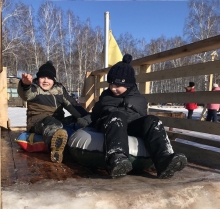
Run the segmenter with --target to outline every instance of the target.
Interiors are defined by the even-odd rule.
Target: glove
[[[77,119],[77,123],[76,121],[77,125],[79,125],[81,127],[85,127],[89,125],[91,122],[91,115],[89,114],[85,116]]]

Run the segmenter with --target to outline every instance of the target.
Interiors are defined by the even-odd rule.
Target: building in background
[[[7,85],[8,101],[8,106],[11,107],[26,107],[26,102],[22,100],[20,96],[18,95],[17,91],[18,83],[20,79],[19,77],[13,76],[8,76],[7,79]]]

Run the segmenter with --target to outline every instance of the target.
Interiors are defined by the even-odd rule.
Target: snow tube
[[[67,147],[70,153],[74,160],[81,164],[86,166],[93,167],[101,169],[106,169],[106,164],[104,158],[103,148],[104,138],[103,134],[99,132],[92,128],[87,127],[82,129],[79,129],[71,135],[68,142]],[[146,150],[142,139],[137,137],[128,136],[129,148],[129,158],[132,164],[134,170],[143,170],[152,167],[153,163],[150,157],[148,152]]]
[[[43,140],[42,135],[37,134],[24,131],[16,138],[15,137],[15,141],[20,147],[26,151],[31,152],[48,152],[47,146],[46,145]],[[68,136],[69,138],[73,133],[74,131],[78,129],[76,126],[72,125],[64,125],[63,129],[67,130]]]

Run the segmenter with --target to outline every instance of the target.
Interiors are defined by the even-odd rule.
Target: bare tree
[[[92,71],[103,68],[104,64],[104,62],[102,60],[101,55],[103,50],[103,46],[104,38],[102,34],[102,31],[100,27],[96,27],[92,34],[90,48],[89,52],[90,62],[91,63],[90,66],[89,70]]]
[[[78,17],[75,17],[72,11],[68,10],[67,13],[67,25],[68,23],[67,30],[68,30],[67,35],[67,41],[68,61],[68,68],[67,70],[69,75],[67,79],[68,80],[69,88],[70,91],[75,91],[77,90],[77,86],[75,81],[76,81],[77,74],[76,71],[78,68],[78,66],[76,62],[75,61],[74,54],[75,56],[76,47],[74,43],[75,43],[75,39],[74,32],[75,29],[79,23],[80,22]]]
[[[48,2],[44,2],[40,7],[38,13],[38,18],[37,18],[39,26],[38,29],[41,35],[39,38],[41,42],[44,49],[45,49],[46,58],[45,62],[47,60],[53,59],[54,53],[58,53],[54,51],[55,46],[58,44],[57,37],[58,29],[60,20],[60,16],[57,11],[58,9],[52,2],[46,1]]]
[[[220,33],[220,25],[219,27],[220,22],[219,11],[220,9],[219,4],[219,0],[211,0],[207,1],[203,0],[189,0],[188,4],[189,8],[189,15],[187,19],[186,20],[184,28],[184,35],[186,35],[190,41],[194,41],[193,42],[209,38],[210,37],[217,35]]]
[[[156,39],[152,39],[149,44],[148,47],[148,52],[149,54],[153,54],[158,53],[164,51],[168,49],[169,44],[164,36],[159,37],[161,38]],[[157,81],[151,82],[151,92],[163,93],[167,91],[167,85],[166,87],[164,83],[167,81],[162,80],[164,81]],[[162,63],[157,63],[152,65],[152,72],[162,70],[164,70],[166,66],[166,62],[160,62]],[[168,43],[168,47],[167,45]]]
[[[220,8],[220,1],[218,0],[211,0],[207,1],[203,0],[191,0],[188,2],[189,10],[189,15],[187,19],[186,20],[184,28],[184,35],[187,36],[188,40],[191,42],[193,42],[209,38],[210,37],[217,35],[220,33],[220,18],[219,14]],[[195,55],[195,58],[192,58],[196,63],[201,62],[206,62],[211,60],[211,53],[213,52],[206,52],[204,53]],[[204,81],[200,80],[200,82],[205,88],[205,90],[208,90],[208,75],[204,75]]]
[[[123,55],[127,53],[131,54],[133,58],[134,59],[138,58],[138,50],[137,50],[139,42],[137,39],[133,38],[133,36],[132,35],[128,33],[124,33],[123,35],[122,33],[117,41],[118,44],[121,50],[122,54]]]
[[[67,87],[67,88],[71,85],[68,83],[68,79],[67,62],[66,45],[65,46],[66,36],[66,30],[63,24],[63,13],[61,9],[57,10],[57,14],[59,18],[57,19],[59,20],[58,25],[59,29],[58,30],[58,37],[60,49],[61,54],[62,72],[59,73],[64,73],[62,74],[66,76],[62,76],[65,77],[65,83]]]
[[[32,6],[28,6],[28,12],[23,17],[23,25],[22,23],[23,30],[25,35],[22,38],[22,46],[21,44],[22,51],[20,51],[20,60],[22,60],[22,62],[20,62],[21,69],[26,69],[26,72],[33,74],[40,66],[40,65],[43,61],[44,54],[42,50],[42,48],[40,44],[37,40],[38,40],[38,35],[37,31],[35,27],[34,14]]]
[[[21,47],[22,43],[22,38],[25,34],[23,24],[25,24],[27,20],[23,19],[23,17],[27,15],[28,10],[27,6],[22,3],[19,3],[14,5],[11,1],[7,0],[3,0],[3,8],[2,29],[2,49],[3,61],[3,65],[8,67],[8,74],[12,74],[17,75],[19,56],[19,52],[18,48]]]

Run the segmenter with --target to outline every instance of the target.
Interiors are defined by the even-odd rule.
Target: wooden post
[[[92,108],[95,102],[95,80],[94,76],[91,76],[91,72],[87,72],[86,75],[84,86],[83,94],[81,98],[79,100],[80,103],[82,103],[82,105],[87,111],[91,111]]]
[[[97,76],[97,83],[105,81],[105,76],[107,75],[101,75]],[[98,88],[100,89],[96,89],[97,94],[96,92],[96,98],[100,96],[104,89],[105,88]],[[106,79],[107,81],[107,78]]]
[[[8,128],[8,124],[11,124],[8,121],[8,101],[7,84],[7,69],[8,68],[4,67],[2,72],[0,74],[0,93],[1,97],[0,104],[0,126],[6,128]]]
[[[3,70],[2,65],[3,67],[2,62],[2,0],[0,0],[0,82],[2,78],[2,76],[4,77],[3,73],[2,72]],[[8,112],[8,107],[5,111],[5,107],[4,103],[5,97],[4,97],[5,95],[3,94],[3,99],[0,100],[0,150],[1,148],[1,127],[4,127],[8,125],[4,123],[6,122],[4,121],[2,121],[2,117],[1,117],[4,113],[3,114],[4,110],[7,114]],[[1,81],[0,83],[0,95],[2,95],[1,91],[3,91]],[[6,84],[6,88],[7,86],[7,79],[5,76]],[[1,161],[0,163],[0,170],[1,168]],[[0,173],[0,180],[1,178],[1,171]],[[0,157],[0,162],[1,160],[1,155]],[[1,191],[0,194],[2,197]],[[7,94],[7,89],[6,92]],[[1,186],[1,182],[0,184]],[[0,207],[1,209],[1,205]]]
[[[203,121],[205,120],[204,116],[207,111],[206,106],[207,106],[207,102],[206,104],[205,102],[203,110],[200,117],[200,120]],[[209,81],[209,91],[212,91],[213,85],[213,74],[210,74]],[[216,56],[218,56],[217,52],[215,51],[211,53],[211,60],[214,61]]]
[[[212,91],[213,83],[213,74],[210,74],[209,81],[209,91]],[[214,61],[216,56],[218,56],[217,52],[215,51],[211,53],[211,60]]]
[[[141,94],[149,94],[150,92],[150,82],[143,82],[145,83],[140,83],[139,86],[139,90]],[[143,73],[147,73],[151,72],[151,65],[143,65],[141,66],[140,67],[140,74]]]
[[[139,83],[139,90],[141,94],[149,94],[150,92],[150,82],[145,82],[143,83]],[[151,72],[151,65],[143,65],[141,66],[140,67],[140,74],[145,73],[147,73]],[[149,112],[148,103],[146,109],[148,115],[149,113]]]
[[[2,62],[2,0],[0,0],[0,73],[1,73],[3,69],[1,68],[3,67]]]

